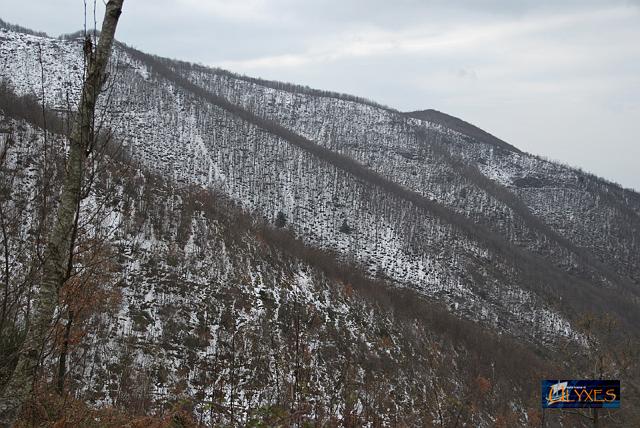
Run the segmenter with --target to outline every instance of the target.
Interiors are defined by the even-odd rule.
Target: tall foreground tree
[[[106,70],[110,56],[117,24],[122,11],[123,0],[108,0],[99,40],[95,49],[92,45],[90,37],[86,39],[84,49],[86,69],[81,96],[77,112],[69,138],[69,151],[59,205],[53,226],[48,237],[42,279],[27,328],[25,339],[12,375],[0,395],[0,426],[12,426],[22,406],[30,397],[47,342],[50,335],[60,291],[68,277],[73,261],[73,252],[86,163],[93,147],[95,114],[97,100],[106,79]]]

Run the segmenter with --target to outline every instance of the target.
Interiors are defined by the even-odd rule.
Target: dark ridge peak
[[[427,109],[420,111],[408,112],[404,113],[406,116],[439,124],[468,136],[482,143],[489,144],[499,148],[518,153],[522,153],[522,151],[504,141],[469,123],[456,117],[447,114],[433,109]]]
[[[65,40],[69,41],[77,39],[84,39],[85,35],[96,36],[100,36],[100,30],[93,28],[87,28],[86,30],[82,29],[76,31],[71,33],[61,34],[58,37],[59,40]]]

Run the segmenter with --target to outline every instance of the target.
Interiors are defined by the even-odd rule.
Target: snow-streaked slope
[[[243,426],[271,409],[299,414],[300,422],[373,426],[448,424],[459,421],[476,426],[491,426],[498,413],[519,423],[526,422],[529,410],[537,404],[537,388],[526,389],[528,380],[542,364],[530,349],[520,348],[508,339],[484,331],[445,312],[410,293],[405,295],[347,272],[337,264],[314,265],[318,258],[304,254],[298,241],[265,226],[233,207],[224,197],[196,186],[182,186],[133,165],[110,160],[81,208],[90,222],[82,222],[78,238],[80,247],[99,238],[102,256],[100,282],[81,286],[92,288],[88,320],[77,306],[68,383],[78,396],[96,405],[132,406],[131,414],[160,413],[178,403],[189,403],[193,413],[205,423]],[[10,190],[9,212],[18,207],[23,214],[10,243],[31,242],[39,210],[37,192],[42,172],[44,132],[24,121],[0,116],[0,127],[13,130],[8,162],[0,169],[2,179],[18,176]],[[462,414],[459,404],[446,399],[451,396],[471,396],[491,377],[491,392]],[[49,133],[48,148],[63,152],[64,139]],[[503,396],[512,396],[508,410],[500,409]],[[83,256],[78,256],[77,270],[83,266]],[[12,263],[15,273],[26,270]],[[60,184],[54,173],[52,189]],[[12,286],[22,279],[12,275]]]
[[[133,158],[173,181],[218,189],[258,216],[272,221],[280,211],[287,215],[288,227],[310,244],[337,250],[346,260],[352,259],[365,266],[370,273],[447,303],[455,313],[537,341],[552,341],[558,337],[578,337],[555,292],[560,287],[568,287],[573,278],[563,275],[530,277],[529,271],[510,258],[508,249],[499,250],[473,233],[463,231],[445,217],[428,212],[413,202],[363,180],[341,166],[320,159],[273,132],[208,102],[202,94],[190,91],[169,76],[159,75],[138,57],[132,57],[129,50],[118,48],[114,54],[109,119]],[[467,162],[498,183],[513,189],[513,164],[533,163],[527,155],[501,152],[492,157],[496,148],[434,123],[412,119],[391,110],[350,100],[278,89],[239,78],[175,66],[175,70],[197,84],[262,117],[273,120],[320,145],[350,157],[379,174],[501,235],[501,240],[544,257],[554,270],[556,265],[590,283],[587,293],[614,282],[573,248],[533,224],[504,198],[463,170]],[[77,96],[67,83],[77,80],[82,68],[79,42],[61,41],[3,31],[0,53],[4,59],[0,71],[20,93],[38,93],[41,71],[38,59],[41,50],[46,77],[45,100],[50,107],[61,108]],[[551,221],[558,206],[542,210],[535,202],[551,205],[546,197],[531,192],[521,198],[541,219],[579,246],[590,237],[574,237]],[[618,264],[610,263],[619,272],[637,273],[634,256],[625,245],[610,244],[627,259]],[[602,302],[576,302],[572,312]],[[342,223],[350,225],[351,233],[340,232]],[[575,230],[580,233],[585,224],[576,221]],[[558,166],[558,170],[571,174],[571,170]],[[478,154],[488,154],[480,162]],[[576,214],[585,210],[576,206]]]

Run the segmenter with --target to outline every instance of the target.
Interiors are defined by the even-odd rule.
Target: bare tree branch
[[[90,38],[85,39],[86,74],[78,110],[70,136],[70,148],[60,200],[53,228],[49,234],[43,270],[43,279],[34,304],[32,322],[26,336],[16,367],[10,380],[0,394],[0,426],[12,426],[22,406],[28,399],[32,392],[38,369],[58,304],[59,292],[66,279],[69,265],[72,261],[76,221],[78,213],[85,168],[87,150],[94,136],[94,127],[96,103],[104,81],[105,72],[110,56],[118,21],[122,11],[123,0],[110,0],[107,4],[101,32],[97,46],[94,50]]]

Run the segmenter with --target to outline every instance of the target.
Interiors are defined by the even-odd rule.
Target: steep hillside
[[[457,318],[411,291],[401,291],[370,279],[355,266],[341,264],[332,253],[308,247],[288,232],[263,223],[241,211],[222,195],[199,187],[178,185],[121,160],[104,158],[103,174],[83,203],[84,218],[91,219],[80,227],[79,247],[99,249],[83,252],[67,296],[74,299],[75,322],[65,337],[71,337],[67,385],[90,404],[127,409],[130,415],[163,414],[179,403],[188,403],[189,412],[206,423],[246,425],[249,421],[290,424],[308,421],[324,424],[422,425],[461,422],[485,427],[497,420],[521,424],[537,421],[537,378],[542,374],[567,369],[537,356],[535,348],[517,344],[513,338],[497,335]],[[10,97],[11,107],[1,106],[0,124],[7,136],[1,172],[3,187],[10,178],[9,204],[2,200],[4,235],[12,256],[10,292],[19,291],[39,248],[24,243],[38,241],[44,187],[54,196],[59,180],[59,154],[66,138],[54,133],[43,134],[42,121],[30,120],[25,113],[39,108],[32,99],[15,99],[5,88],[1,95]],[[81,282],[86,270],[99,272],[99,283]],[[48,146],[49,162],[58,167],[42,168],[46,152]],[[20,212],[16,222],[5,222],[12,212]],[[504,403],[502,396],[519,397]]]
[[[103,254],[113,263],[105,272],[105,284],[117,284],[119,293],[104,292],[104,315],[91,317],[92,335],[84,336],[73,356],[73,381],[86,399],[100,405],[133,406],[139,414],[162,410],[187,396],[203,420],[242,424],[263,413],[284,411],[291,417],[390,425],[497,424],[497,413],[517,424],[534,421],[539,377],[582,370],[582,362],[552,363],[540,355],[594,350],[586,315],[610,313],[632,337],[640,329],[640,195],[583,172],[532,156],[461,120],[435,111],[402,113],[364,99],[248,77],[152,56],[120,44],[114,54],[99,120],[119,148],[85,205],[95,222],[85,231],[109,242]],[[20,177],[5,186],[19,205],[38,225],[15,223],[14,254],[22,254],[14,268],[24,276],[36,255],[20,252],[26,238],[47,228],[43,205],[54,199],[69,116],[77,101],[83,70],[81,40],[53,38],[5,29],[0,31],[0,77],[7,97],[22,96],[4,106],[1,130],[15,141],[9,168]],[[53,157],[58,160],[43,177],[37,171]]]
[[[372,105],[328,97],[310,97],[302,91],[274,90],[273,85],[261,86],[254,81],[194,66],[179,64],[176,68],[195,82],[258,114],[285,124],[313,141],[350,156],[403,186],[436,200],[499,231],[509,239],[556,260],[558,251],[568,251],[586,261],[582,268],[588,270],[593,261],[580,247],[593,251],[607,263],[619,267],[625,277],[638,268],[636,245],[638,195],[604,183],[607,192],[622,195],[616,203],[609,198],[609,204],[615,205],[616,219],[599,215],[601,221],[596,229],[593,221],[576,222],[575,230],[558,233],[547,228],[562,214],[573,213],[568,201],[559,206],[545,194],[536,203],[528,199],[521,201],[512,193],[522,188],[541,188],[534,180],[528,181],[526,174],[548,176],[547,188],[558,187],[572,189],[573,181],[580,180],[588,185],[594,178],[562,166],[539,160],[458,119],[434,111],[408,114],[421,121],[405,120],[397,112]],[[614,254],[597,250],[597,245],[624,236],[631,238]],[[625,228],[631,219],[632,229],[612,236],[610,229],[613,222],[619,228]],[[636,201],[630,205],[637,215],[630,219],[625,205],[630,197]],[[536,216],[531,211],[539,210],[542,203],[554,212]],[[540,241],[549,240],[556,248],[539,248]],[[594,238],[596,230],[601,237],[595,242],[584,237]],[[590,186],[588,193],[598,193],[597,186]],[[498,165],[488,164],[486,159],[492,159]],[[531,233],[542,235],[531,240]],[[624,282],[625,278],[615,277],[615,281]],[[476,153],[473,163],[468,161]]]
[[[586,311],[613,311],[632,325],[638,325],[637,241],[635,193],[630,204],[615,198],[623,190],[611,190],[608,204],[595,193],[597,185],[569,198],[565,190],[578,172],[485,142],[439,124],[412,118],[361,100],[304,90],[278,89],[277,85],[154,58],[123,46],[116,54],[108,115],[132,156],[165,176],[181,182],[216,188],[265,219],[275,219],[279,211],[286,215],[289,227],[308,243],[339,251],[346,260],[358,260],[373,274],[443,301],[460,314],[537,340],[550,341],[559,336],[578,337],[569,324]],[[7,58],[2,72],[20,94],[35,91],[44,68],[47,105],[62,111],[73,105],[75,87],[82,69],[77,41],[56,40],[5,31],[1,54]],[[546,167],[550,180],[568,184],[542,194],[524,175],[521,171]],[[587,197],[604,202],[592,208],[565,206],[573,199]],[[559,220],[558,209],[564,205],[565,210],[582,221]],[[565,198],[556,203],[559,191]],[[38,64],[42,50],[43,68]],[[587,177],[585,187],[595,179]]]

